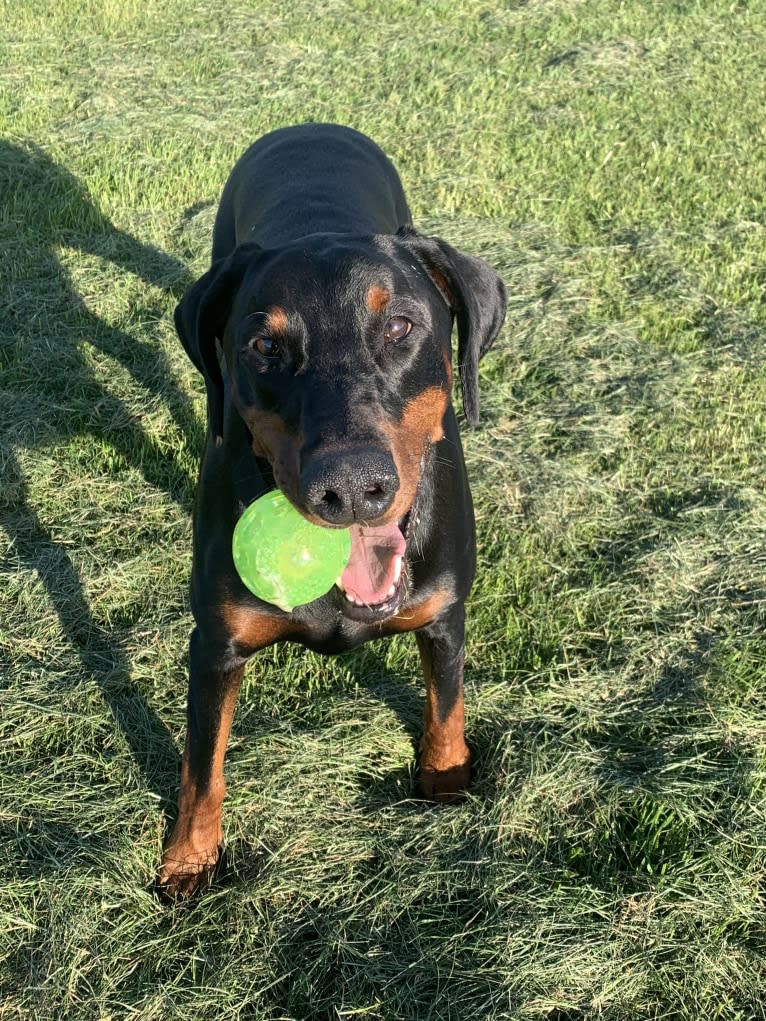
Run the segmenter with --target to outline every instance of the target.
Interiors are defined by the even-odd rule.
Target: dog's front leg
[[[453,800],[469,785],[471,777],[471,756],[464,737],[464,705],[463,682],[465,613],[463,603],[456,603],[441,617],[416,633],[426,683],[426,700],[424,714],[424,732],[420,744],[420,757],[418,775],[418,786],[422,795],[432,800],[443,801]]]
[[[220,650],[212,648],[196,628],[191,637],[186,739],[182,765],[177,822],[164,850],[159,879],[160,891],[170,899],[189,897],[207,885],[218,860],[223,837],[221,819],[225,790],[223,763],[236,702],[244,670],[245,660],[221,668],[220,663],[226,661]]]

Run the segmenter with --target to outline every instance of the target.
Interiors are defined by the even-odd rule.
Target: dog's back
[[[213,260],[226,256],[239,244],[250,240],[268,248],[278,247],[299,237],[315,233],[394,234],[401,227],[412,222],[398,173],[385,153],[370,139],[353,129],[333,124],[306,124],[276,130],[261,138],[245,152],[234,168],[223,193],[213,235]]]

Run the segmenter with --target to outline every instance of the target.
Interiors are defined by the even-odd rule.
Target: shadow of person
[[[184,480],[171,456],[141,426],[136,416],[113,391],[100,384],[83,349],[93,347],[126,369],[150,401],[158,398],[166,405],[182,436],[187,436],[196,449],[202,448],[203,431],[188,397],[176,383],[166,357],[154,333],[156,323],[166,316],[165,309],[147,304],[140,337],[114,327],[90,309],[74,284],[60,254],[67,249],[97,257],[163,291],[179,295],[193,280],[182,262],[116,228],[97,208],[79,181],[36,147],[24,147],[0,140],[0,241],[5,256],[0,271],[0,366],[10,388],[9,400],[18,395],[46,410],[42,421],[50,431],[54,421],[57,440],[88,432],[104,438],[126,461],[139,469],[150,484],[165,490],[187,509],[191,501],[191,480]],[[14,443],[25,445],[24,427],[38,435],[41,423],[29,423],[33,416],[21,409],[11,427]]]
[[[17,451],[62,443],[76,435],[90,434],[122,456],[124,462],[138,469],[152,486],[161,488],[185,509],[189,509],[193,484],[186,469],[142,427],[140,417],[97,378],[86,350],[97,351],[125,368],[150,401],[166,405],[180,435],[200,450],[203,431],[189,399],[175,381],[153,327],[165,314],[164,294],[179,294],[192,280],[183,263],[117,228],[95,205],[80,182],[37,147],[0,141],[0,241],[5,255],[0,270],[0,523],[11,542],[0,571],[34,571],[42,582],[66,639],[78,657],[83,677],[94,678],[149,785],[163,798],[168,797],[168,764],[178,770],[179,757],[170,734],[130,676],[129,664],[118,637],[97,622],[65,544],[55,540],[40,508],[33,504]],[[137,337],[114,327],[89,308],[60,255],[67,249],[95,256],[161,290],[156,316],[150,309]],[[0,641],[0,659],[14,652]]]
[[[129,662],[120,637],[98,623],[88,603],[81,580],[64,543],[55,540],[28,500],[27,488],[13,454],[5,449],[2,465],[4,483],[0,497],[0,528],[10,536],[12,545],[0,564],[0,578],[5,571],[24,570],[35,573],[44,586],[50,604],[54,609],[67,642],[79,661],[76,683],[82,684],[92,680],[97,684],[149,788],[164,802],[170,803],[180,770],[180,757],[170,732],[136,683],[131,679]],[[13,675],[12,650],[4,650],[0,642],[0,672],[8,681]],[[16,662],[21,671],[29,665],[36,669],[39,665]]]

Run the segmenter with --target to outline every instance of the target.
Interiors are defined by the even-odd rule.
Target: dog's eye
[[[413,324],[408,318],[396,316],[389,319],[385,326],[384,339],[387,343],[396,342],[408,335],[412,328]]]
[[[268,336],[259,336],[254,340],[254,345],[259,352],[266,357],[276,357],[280,352],[280,346],[274,339]]]

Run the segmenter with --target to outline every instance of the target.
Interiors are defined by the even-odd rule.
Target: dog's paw
[[[188,899],[201,892],[209,885],[220,857],[220,849],[216,848],[213,852],[185,852],[180,848],[171,846],[165,850],[157,881],[157,891],[162,899],[169,902]]]
[[[470,784],[472,775],[471,759],[470,755],[464,762],[442,769],[427,765],[421,765],[418,771],[417,780],[417,787],[421,796],[429,800],[448,803],[458,800]]]

